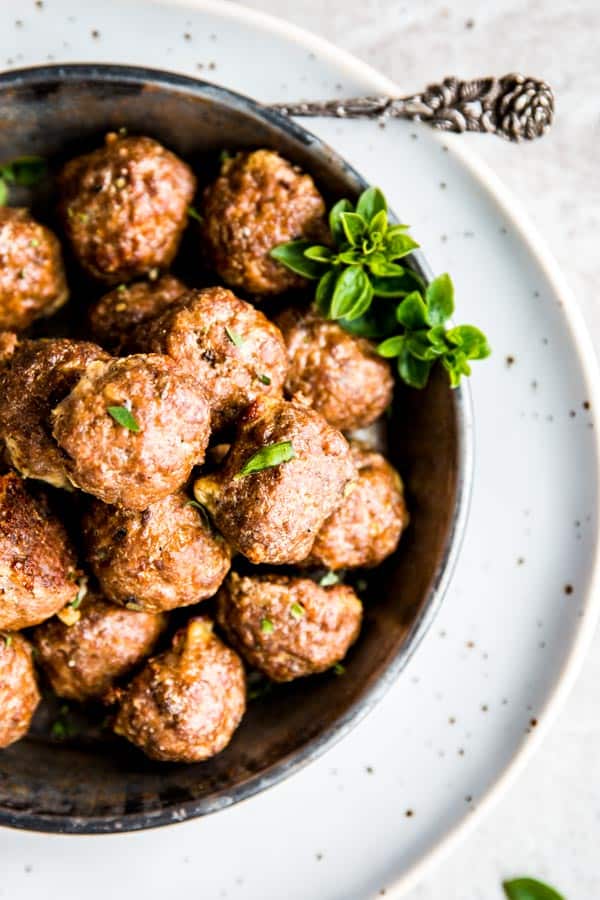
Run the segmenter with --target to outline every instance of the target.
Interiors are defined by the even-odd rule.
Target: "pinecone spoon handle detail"
[[[545,82],[515,73],[500,78],[490,77],[464,81],[449,76],[440,84],[429,85],[424,92],[406,97],[373,96],[342,100],[275,104],[271,107],[289,116],[330,116],[344,118],[402,118],[425,122],[438,129],[456,133],[473,132],[495,134],[514,142],[539,138],[549,130],[554,117],[554,97],[551,87]]]

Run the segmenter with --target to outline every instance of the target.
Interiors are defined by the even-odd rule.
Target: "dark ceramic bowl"
[[[388,436],[389,455],[404,477],[412,520],[397,553],[371,576],[366,594],[364,627],[359,641],[350,652],[342,678],[331,674],[303,679],[251,702],[242,724],[228,748],[212,760],[196,765],[158,765],[87,721],[81,733],[66,742],[52,739],[47,707],[38,714],[31,735],[0,753],[0,823],[26,829],[72,833],[105,833],[154,827],[219,810],[274,784],[321,753],[344,735],[372,708],[398,676],[432,622],[446,590],[464,528],[471,471],[469,398],[464,389],[451,392],[444,376],[438,372],[423,392],[398,389]],[[152,135],[201,169],[222,148],[271,146],[310,172],[328,198],[355,197],[365,185],[361,177],[327,146],[293,122],[244,97],[210,84],[164,72],[116,66],[66,66],[32,69],[0,75],[0,163],[25,154],[40,154],[54,164],[99,142],[106,131],[126,126],[130,132]],[[427,278],[428,271],[420,254],[413,264]]]

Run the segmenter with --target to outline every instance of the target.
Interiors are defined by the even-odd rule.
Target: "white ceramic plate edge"
[[[523,742],[505,769],[501,772],[475,808],[452,828],[436,845],[386,889],[389,896],[400,896],[423,878],[426,869],[441,861],[481,820],[516,779],[541,744],[576,681],[592,639],[600,613],[600,561],[596,534],[596,549],[581,621],[554,687],[545,704],[539,725]],[[588,395],[593,410],[600,410],[600,372],[594,349],[581,312],[563,274],[554,258],[518,200],[489,167],[469,147],[467,139],[437,131],[434,136],[441,143],[446,143],[488,194],[530,250],[562,303],[566,320],[577,348],[587,383]],[[368,82],[375,93],[400,94],[401,90],[394,82],[348,52],[298,26],[262,12],[238,5],[230,0],[168,0],[173,5],[198,9],[252,24],[302,45]],[[595,431],[596,479],[600,485],[600,441]],[[156,5],[165,0],[149,0]],[[137,0],[141,5],[149,1]]]

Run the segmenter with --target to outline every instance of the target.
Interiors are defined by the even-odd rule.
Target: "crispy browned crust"
[[[177,304],[151,323],[140,328],[134,342],[137,349],[167,354],[204,385],[211,408],[213,425],[216,430],[234,422],[249,405],[260,396],[281,396],[288,365],[287,352],[279,329],[258,310],[221,286],[199,290],[192,290],[182,296]]]
[[[108,283],[116,283],[142,277],[154,268],[168,268],[177,251],[182,232],[187,223],[187,209],[194,195],[196,182],[191,169],[175,155],[149,137],[120,137],[109,133],[103,147],[67,162],[58,180],[60,199],[59,210],[67,237],[80,264],[93,276]]]
[[[0,434],[4,439],[11,464],[24,476],[43,480],[59,488],[71,486],[64,469],[64,457],[51,435],[50,414],[53,408],[70,392],[84,372],[88,363],[97,360],[108,360],[109,356],[96,344],[62,338],[57,339],[25,340],[19,343],[6,365],[0,369],[0,395],[3,399],[0,408]]]
[[[282,682],[324,671],[342,660],[359,633],[362,619],[362,604],[351,587],[344,585],[321,587],[310,579],[278,575],[243,577],[231,572],[218,594],[218,621],[228,639],[248,663],[275,681]]]
[[[304,280],[271,258],[269,252],[278,244],[300,238],[323,240],[325,207],[324,202],[311,177],[272,151],[263,149],[248,153],[240,153],[224,162],[220,176],[205,190],[203,208],[203,237],[212,262],[220,277],[229,285],[256,294],[277,294],[305,284]]]
[[[108,503],[136,509],[143,509],[182,486],[188,478],[194,465],[202,463],[209,436],[210,411],[200,384],[178,369],[168,357],[156,355],[138,355],[89,364],[85,374],[68,396],[52,412],[53,435],[66,456],[66,469],[71,483]],[[140,429],[137,433],[118,424],[107,411],[110,406],[128,406]]]
[[[287,395],[318,410],[333,426],[345,431],[369,425],[383,413],[392,400],[394,383],[389,361],[378,355],[373,344],[364,338],[351,335],[335,322],[326,320],[311,311],[305,313],[292,307],[276,318],[287,345],[290,362],[285,388]]]
[[[77,575],[75,554],[62,525],[49,511],[45,502],[30,495],[17,475],[9,473],[0,477],[0,629],[17,630],[42,622],[75,598],[77,590],[75,579]]]
[[[101,596],[88,594],[79,606],[80,617],[73,625],[67,625],[55,617],[36,628],[33,634],[33,641],[37,651],[39,663],[50,683],[53,690],[58,696],[78,701],[100,698],[122,678],[151,653],[166,624],[166,616],[125,609],[104,600]]]
[[[10,329],[21,330],[28,327],[36,318],[53,315],[68,299],[68,291],[59,241],[51,231],[34,220],[28,210],[21,208],[0,207],[0,329]]]
[[[255,403],[240,422],[237,436],[221,469],[214,475],[199,479],[195,486],[196,497],[212,511],[217,526],[230,544],[254,563],[284,564],[298,562],[306,557],[321,526],[343,499],[345,489],[356,475],[347,440],[313,410],[298,404],[282,400],[264,399]],[[290,440],[296,457],[290,461],[244,477],[237,477],[247,460],[264,447]]]
[[[327,520],[319,531],[306,564],[323,566],[332,570],[361,567],[375,567],[396,550],[402,533],[408,522],[409,517],[404,499],[402,482],[398,473],[383,456],[353,443],[351,447],[354,461],[358,470],[358,480],[342,503]]]
[[[175,635],[171,649],[151,659],[123,692],[114,727],[115,732],[138,746],[147,755],[156,760],[179,762],[196,762],[204,760],[223,750],[229,742],[245,711],[246,686],[243,665],[236,653],[225,645],[212,631],[212,622],[204,617],[193,619]]]
[[[134,603],[150,611],[167,610],[193,604],[212,596],[225,578],[230,566],[230,551],[223,538],[212,529],[198,509],[192,506],[187,495],[179,491],[153,504],[143,511],[126,510],[108,506],[97,501],[92,502],[82,523],[87,547],[87,559],[107,598],[122,604]]]
[[[32,660],[32,650],[30,644],[20,633],[0,633],[0,749],[8,746],[23,737],[28,731],[32,717],[41,699]]]
[[[98,343],[115,351],[120,351],[127,346],[134,328],[158,316],[173,304],[187,289],[183,282],[168,273],[153,281],[149,280],[140,281],[127,285],[123,283],[103,296],[89,309],[88,320],[91,334]]]

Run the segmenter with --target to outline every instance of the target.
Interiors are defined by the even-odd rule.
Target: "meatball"
[[[269,252],[279,244],[300,238],[313,239],[322,244],[326,231],[324,222],[325,204],[311,177],[272,151],[263,149],[248,153],[240,153],[224,162],[220,176],[205,190],[203,208],[203,236],[209,256],[219,276],[229,285],[258,295],[277,294],[305,284],[304,280],[273,259]]]
[[[214,287],[202,290],[193,290],[184,295],[175,307],[167,311],[147,327],[142,328],[136,345],[138,349],[168,354],[183,368],[199,380],[205,387],[212,412],[213,427],[218,429],[235,421],[251,402],[260,396],[281,396],[288,363],[284,341],[278,329],[259,311],[224,288]]]
[[[41,479],[59,488],[68,488],[70,484],[65,471],[63,455],[52,437],[50,429],[50,415],[52,410],[71,390],[79,380],[89,363],[96,360],[109,360],[108,355],[96,344],[63,339],[26,340],[19,343],[9,361],[0,373],[0,395],[4,398],[0,408],[0,434],[4,439],[11,464],[25,477]]]
[[[298,562],[307,556],[321,526],[343,499],[345,491],[356,475],[347,440],[316,412],[301,405],[281,400],[265,400],[255,402],[241,421],[237,436],[220,470],[197,480],[194,489],[196,498],[208,508],[229,544],[254,563],[286,564]]]
[[[223,750],[229,742],[245,711],[246,689],[243,665],[237,654],[215,636],[209,618],[194,618],[174,636],[172,648],[150,660],[120,696],[120,704],[113,730],[142,749],[147,756],[157,760],[179,762],[196,762],[204,760]]]
[[[310,579],[273,574],[247,577],[232,572],[217,595],[218,621],[227,638],[249,664],[274,681],[285,682],[300,677],[322,672],[342,660],[360,632],[363,606],[352,588],[345,585],[321,587]]]
[[[59,243],[55,235],[48,229],[34,220],[28,210],[20,208],[0,207],[0,329],[22,330],[30,326],[35,319],[55,313],[68,300],[68,290]]]
[[[22,635],[15,633],[0,634],[0,749],[7,747],[24,736],[28,731],[31,720],[41,698],[38,689],[32,658],[31,646]]]
[[[178,492],[153,504],[143,511],[126,510],[108,506],[97,501],[93,502],[84,519],[83,527],[87,548],[87,559],[106,596],[115,602],[125,604],[132,603],[151,611],[167,610],[193,604],[212,596],[225,578],[230,566],[230,551],[222,537],[214,532],[208,523],[183,492]]]
[[[287,394],[298,401],[316,409],[334,426],[345,431],[367,426],[377,419],[391,403],[394,384],[390,362],[379,356],[373,344],[364,338],[351,335],[335,322],[324,319],[314,313],[290,309],[278,317],[277,322],[285,338],[290,359],[290,365],[285,387]]]
[[[0,476],[0,629],[17,630],[37,624],[48,618],[74,599],[77,593],[76,579],[78,574],[75,555],[62,525],[50,512],[44,498],[35,498],[25,489],[23,481],[13,473]]]
[[[408,515],[404,500],[402,483],[399,474],[382,455],[353,444],[351,448],[354,461],[358,470],[358,479],[343,502],[326,521],[318,533],[306,564],[323,566],[333,570],[344,568],[376,567],[397,548],[403,530],[408,522]]]
[[[121,284],[102,297],[91,307],[88,317],[91,332],[94,338],[101,344],[117,351],[127,347],[132,332],[135,327],[156,317],[173,304],[186,290],[186,286],[174,276],[166,274],[155,280],[144,280],[129,285]]]
[[[65,231],[78,261],[89,274],[109,284],[127,281],[143,276],[155,269],[168,268],[177,251],[182,232],[187,223],[187,210],[195,192],[195,176],[182,160],[149,137],[122,137],[110,132],[103,147],[68,162],[59,177],[60,211]]]
[[[106,601],[99,595],[87,594],[77,609],[79,615],[73,624],[68,625],[56,617],[36,628],[33,637],[38,662],[47,677],[54,692],[60,697],[78,701],[102,698],[110,688],[152,652],[166,625],[166,617],[147,612],[124,609]]]
[[[188,478],[194,465],[202,463],[209,436],[209,410],[201,385],[177,369],[172,359],[158,355],[138,355],[108,361],[91,363],[74,389],[52,412],[53,434],[64,453],[67,473],[71,483],[109,503],[141,510],[179,488]]]

